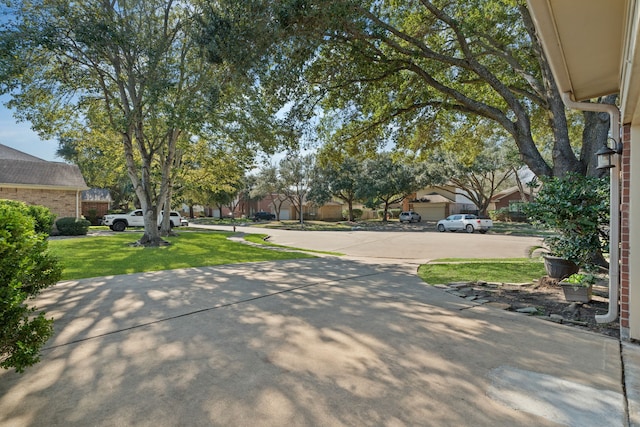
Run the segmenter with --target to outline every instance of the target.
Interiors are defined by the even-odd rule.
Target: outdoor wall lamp
[[[596,169],[609,169],[615,167],[614,159],[614,155],[619,154],[622,152],[621,148],[615,140],[613,141],[616,145],[615,150],[610,147],[606,144],[602,147],[596,152],[597,162]]]

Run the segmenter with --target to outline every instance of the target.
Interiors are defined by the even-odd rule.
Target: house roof
[[[427,195],[423,196],[416,200],[416,202],[437,203],[454,203],[454,201],[453,200],[442,195],[434,192]]]
[[[4,145],[0,143],[0,159],[7,160],[19,160],[34,161],[45,162],[45,160],[39,158],[20,151]]]
[[[50,188],[84,190],[88,188],[78,166],[59,162],[49,162],[0,144],[0,186],[11,186],[27,188]]]
[[[513,186],[513,187],[508,188],[497,193],[492,196],[491,201],[493,202],[500,201],[500,200],[513,194],[517,192],[519,192],[519,188],[517,186]]]
[[[559,89],[561,93],[571,93],[573,100],[578,101],[590,99],[609,94],[620,93],[620,103],[624,123],[631,122],[636,114],[637,100],[640,94],[640,81],[636,76],[640,67],[640,55],[636,55],[636,46],[640,46],[640,34],[638,30],[639,11],[635,0],[527,0],[529,10]]]

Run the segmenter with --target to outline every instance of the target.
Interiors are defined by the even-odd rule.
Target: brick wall
[[[620,260],[620,320],[621,336],[624,338],[629,336],[629,289],[630,285],[629,274],[630,253],[629,238],[629,227],[630,181],[630,177],[631,137],[631,130],[629,125],[624,125],[622,139],[624,145],[621,166],[621,214],[620,241],[621,245]]]
[[[29,189],[22,188],[0,187],[0,199],[19,200],[31,205],[42,205],[48,207],[56,216],[56,218],[69,217],[76,217],[76,191],[72,190]]]

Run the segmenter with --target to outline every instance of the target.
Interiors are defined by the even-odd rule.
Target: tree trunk
[[[160,246],[167,243],[160,237],[157,221],[157,206],[154,206],[152,199],[152,189],[150,173],[150,166],[151,160],[148,155],[141,155],[142,164],[141,168],[140,177],[138,174],[136,162],[134,158],[134,153],[131,135],[134,133],[132,132],[122,134],[128,174],[134,188],[135,193],[139,201],[144,214],[144,234],[138,242],[139,245],[148,246]]]

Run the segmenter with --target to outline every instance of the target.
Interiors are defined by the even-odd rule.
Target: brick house
[[[19,200],[31,205],[42,205],[48,207],[58,218],[65,217],[81,217],[81,192],[88,189],[80,171],[77,166],[59,162],[49,162],[0,144],[0,199]]]
[[[581,102],[606,95],[617,94],[619,107],[596,106],[611,117],[610,148],[617,148],[612,157],[611,180],[611,253],[609,293],[610,297],[609,311],[601,321],[619,318],[621,337],[626,340],[640,340],[640,223],[637,219],[640,211],[640,182],[637,176],[640,172],[640,114],[640,23],[640,1],[634,0],[527,0],[529,9],[559,90],[568,107],[578,109],[594,108],[594,104],[585,104]]]

